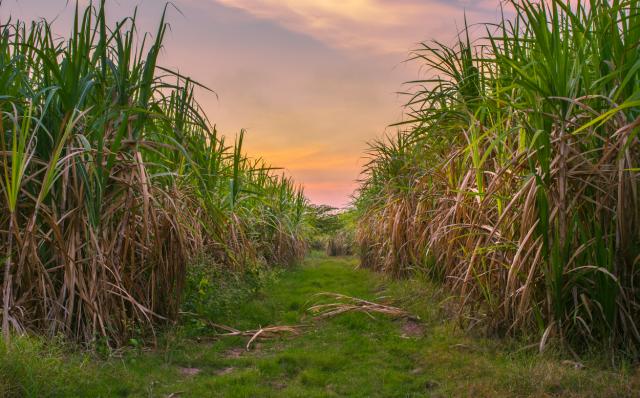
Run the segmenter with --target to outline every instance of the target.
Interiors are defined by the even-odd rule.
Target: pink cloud
[[[472,1],[406,0],[402,1],[370,0],[214,0],[228,7],[240,9],[258,18],[270,20],[292,31],[308,35],[334,48],[370,51],[380,53],[392,53],[403,52],[414,43],[422,39],[426,33],[432,38],[439,37],[444,34],[451,35],[455,21],[459,19],[463,9],[468,7],[468,15],[472,20],[477,14],[495,11],[498,7],[498,0]]]

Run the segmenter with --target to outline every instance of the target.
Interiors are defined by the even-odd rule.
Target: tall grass
[[[138,36],[135,15],[108,26],[103,2],[99,6],[76,10],[71,33],[67,40],[56,39],[48,22],[0,21],[0,169],[1,178],[0,250],[5,258],[1,282],[3,286],[3,330],[6,335],[31,331],[89,342],[104,338],[110,345],[122,344],[131,333],[152,329],[157,323],[176,319],[187,264],[193,256],[205,251],[222,264],[239,267],[257,263],[280,264],[293,262],[303,254],[306,246],[305,212],[307,204],[301,189],[259,160],[250,159],[242,153],[243,132],[232,146],[212,127],[193,95],[196,83],[157,64],[167,26],[164,14],[154,35]]]
[[[538,336],[542,349],[551,337],[575,347],[605,347],[638,357],[640,345],[640,196],[640,4],[637,0],[537,1],[509,1],[516,15],[497,24],[485,25],[486,36],[473,42],[465,29],[455,46],[425,42],[412,56],[429,71],[428,77],[414,82],[399,135],[371,145],[371,157],[357,201],[360,214],[359,233],[364,265],[401,276],[416,267],[426,268],[460,298],[460,316],[470,327],[482,325],[493,332]]]

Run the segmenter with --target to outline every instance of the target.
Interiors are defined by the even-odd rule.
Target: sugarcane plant
[[[235,145],[229,146],[208,119],[195,98],[195,92],[209,89],[180,74],[158,65],[166,28],[166,7],[155,33],[138,39],[136,14],[109,26],[104,2],[81,10],[77,3],[71,33],[67,39],[57,39],[49,22],[0,21],[0,163],[1,175],[0,251],[3,255],[2,329],[6,340],[12,333],[35,332],[90,343],[102,340],[113,346],[125,343],[132,332],[151,331],[155,325],[177,319],[186,268],[193,257],[206,252],[221,266],[238,267],[289,263],[300,258],[306,248],[306,200],[301,190],[274,168],[246,156],[242,149],[243,133],[239,134]],[[266,242],[280,241],[277,253]],[[271,220],[255,218],[256,213]]]
[[[602,347],[638,358],[640,345],[640,289],[640,176],[640,4],[637,0],[537,1],[509,1],[500,24],[487,24],[479,38],[465,28],[456,44],[424,43],[410,57],[422,65],[428,76],[411,82],[404,120],[396,125],[398,136],[373,143],[356,202],[359,213],[359,237],[364,265],[400,276],[421,268],[446,285],[459,300],[459,319],[469,327],[484,327],[487,331],[537,337],[542,350],[552,340],[576,348]]]

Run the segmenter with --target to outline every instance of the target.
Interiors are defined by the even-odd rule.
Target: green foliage
[[[254,297],[263,288],[276,280],[278,271],[257,266],[240,269],[232,269],[212,263],[210,259],[199,260],[189,267],[183,304],[184,319],[187,324],[190,334],[196,333],[200,334],[213,331],[207,321],[220,322],[233,321],[232,317],[235,312],[239,302],[245,302]]]
[[[356,221],[355,211],[351,208],[345,209],[339,209],[324,205],[311,207],[310,216],[310,222],[315,231],[311,246],[313,250],[324,250],[327,254],[332,256],[345,255],[352,255],[356,253],[355,233]]]
[[[329,235],[344,227],[344,225],[340,217],[341,212],[337,208],[326,205],[312,205],[311,208],[312,221],[311,222],[317,233],[321,235]]]

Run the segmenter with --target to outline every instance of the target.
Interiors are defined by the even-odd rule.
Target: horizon
[[[500,12],[500,1],[430,0],[359,0],[316,2],[311,1],[239,0],[177,0],[168,9],[167,21],[170,25],[161,60],[163,66],[174,69],[212,89],[218,96],[200,89],[196,96],[209,118],[223,135],[232,138],[243,128],[247,131],[245,153],[283,170],[304,188],[306,196],[312,203],[344,208],[349,204],[364,162],[368,143],[394,130],[388,126],[402,120],[403,83],[419,77],[418,66],[406,62],[412,48],[424,41],[435,40],[452,43],[466,16],[470,24],[495,20]],[[0,7],[0,20],[14,19],[31,20],[43,18],[54,21],[55,33],[66,38],[75,3],[65,0],[5,0]],[[127,3],[107,0],[108,19],[127,17],[138,6],[139,32],[152,32],[165,3],[141,0]],[[81,6],[90,2],[80,1]]]

